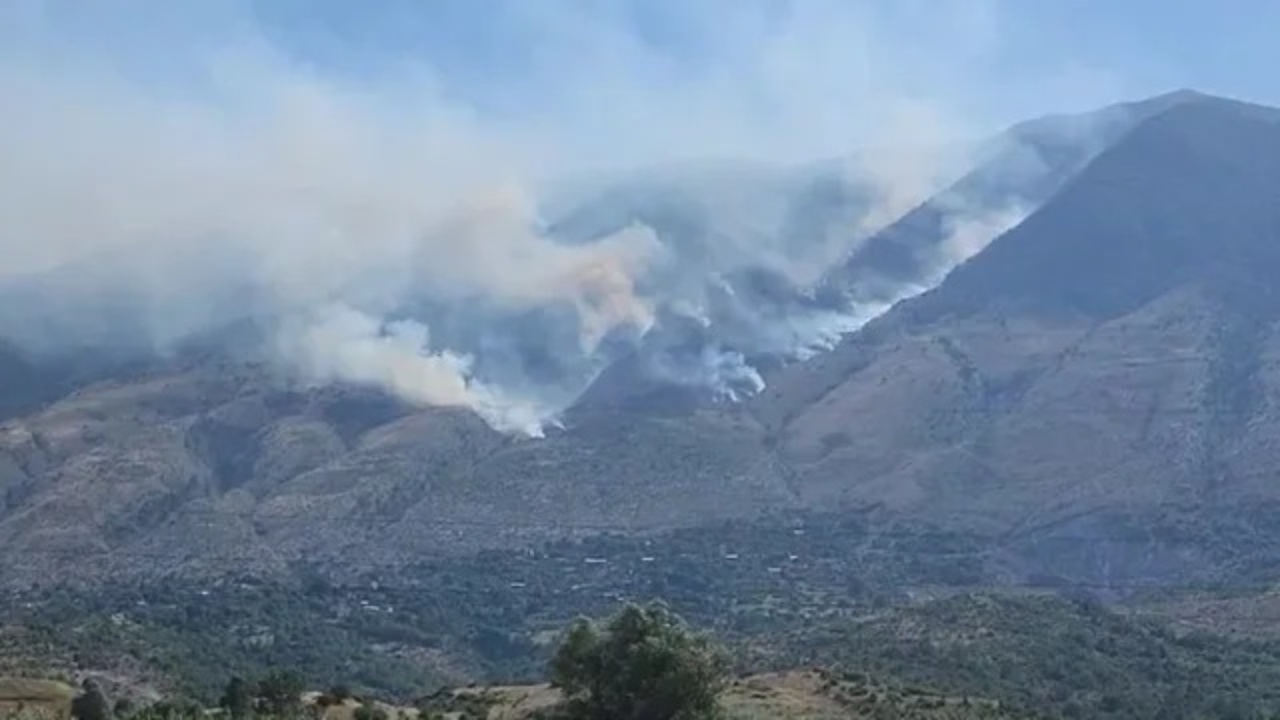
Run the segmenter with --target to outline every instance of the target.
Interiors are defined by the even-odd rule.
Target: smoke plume
[[[536,434],[619,357],[641,354],[654,374],[731,399],[764,387],[754,357],[804,358],[828,346],[888,305],[884,300],[828,302],[814,294],[865,242],[961,174],[975,121],[942,99],[900,89],[930,80],[950,59],[904,61],[876,12],[851,3],[652,5],[639,24],[622,3],[496,3],[482,15],[469,4],[427,5],[345,36],[345,28],[369,20],[324,2],[290,15],[288,3],[154,4],[105,10],[51,0],[19,0],[0,12],[0,288],[0,337],[38,354],[111,345],[161,355],[187,339],[247,320],[265,331],[271,360],[301,382],[371,385],[419,404],[471,408],[500,430]],[[946,240],[929,253],[920,276],[894,282],[899,294],[934,283],[1024,211],[985,207],[951,212]],[[449,36],[482,30],[492,56]],[[944,27],[960,10],[912,16]],[[660,43],[640,32],[647,21],[670,35]],[[412,48],[406,29],[430,36]]]

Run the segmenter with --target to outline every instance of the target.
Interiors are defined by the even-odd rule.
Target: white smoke
[[[118,12],[47,0],[15,0],[0,11],[0,292],[19,299],[0,309],[0,337],[44,350],[64,344],[145,342],[153,352],[246,318],[271,331],[267,345],[282,368],[306,381],[368,384],[421,404],[470,408],[502,430],[536,433],[621,351],[661,339],[662,316],[701,317],[711,338],[665,371],[730,396],[764,387],[750,354],[805,357],[829,346],[881,307],[817,308],[805,294],[864,239],[924,199],[955,172],[955,140],[971,129],[951,107],[899,89],[904,66],[896,39],[876,36],[879,20],[867,5],[813,2],[778,14],[761,4],[668,8],[704,45],[697,70],[681,70],[671,55],[648,44],[615,8],[558,2],[498,4],[482,20],[508,56],[526,58],[521,85],[472,87],[436,57],[410,55],[381,63],[370,73],[305,61],[239,1],[199,8],[161,4]],[[557,237],[545,212],[550,182],[607,167],[615,175],[705,155],[751,159],[756,181],[746,182],[738,164],[701,189],[676,188],[706,204],[706,231],[690,246],[629,215],[588,239]],[[796,231],[788,200],[813,174],[796,161],[827,154],[851,157],[836,175],[850,196],[817,203],[843,208],[811,230]],[[958,220],[935,269],[938,276],[1007,223],[1004,217]],[[782,288],[751,294],[736,279],[759,270],[782,279]],[[940,29],[963,10],[940,12]]]
[[[564,305],[575,312],[581,352],[591,353],[606,334],[624,326],[642,334],[652,323],[652,306],[635,292],[635,280],[658,255],[658,244],[643,228],[631,228],[586,246],[565,246],[533,231],[539,221],[516,154],[503,148],[508,138],[438,112],[412,116],[413,122],[389,121],[376,96],[346,96],[337,88],[293,78],[230,85],[225,91],[263,96],[240,111],[149,96],[115,77],[90,85],[77,76],[11,70],[2,77],[9,95],[23,98],[0,121],[0,227],[5,258],[0,277],[26,277],[53,270],[104,284],[92,290],[111,293],[113,284],[126,287],[156,321],[151,324],[157,348],[250,310],[244,305],[229,307],[229,317],[176,315],[168,310],[234,281],[246,284],[258,312],[289,332],[276,343],[281,362],[312,379],[373,384],[423,404],[468,406],[505,429],[532,430],[552,412],[470,378],[464,359],[445,348],[435,354],[411,326],[384,322],[382,316],[410,298],[432,300],[470,311],[483,307],[504,311]],[[233,277],[210,262],[230,257]]]
[[[471,376],[471,359],[446,350],[432,352],[428,328],[411,320],[386,322],[346,307],[335,306],[323,309],[306,322],[282,328],[277,337],[278,349],[282,357],[289,358],[307,379],[320,383],[339,382],[359,383],[382,388],[409,401],[432,406],[470,408],[499,430],[538,435],[555,408],[542,407],[538,402],[509,395],[501,389],[488,386]]]
[[[946,219],[943,239],[939,244],[936,251],[929,259],[924,281],[931,285],[941,281],[946,272],[980,252],[993,240],[1016,226],[1030,214],[1030,210],[1022,205],[1015,204],[976,211],[950,214]]]

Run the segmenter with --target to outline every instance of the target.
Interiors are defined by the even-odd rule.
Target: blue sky
[[[118,0],[93,4],[58,0],[14,0],[0,16],[0,41],[35,49],[60,63],[73,56],[99,68],[107,63],[156,87],[200,88],[197,58],[245,44],[263,45],[295,67],[355,87],[383,84],[411,70],[429,78],[442,99],[497,121],[613,128],[617,137],[638,137],[650,121],[677,144],[719,143],[711,126],[726,125],[723,152],[777,138],[809,136],[778,150],[796,154],[832,152],[895,120],[883,106],[926,105],[939,132],[971,134],[1046,112],[1082,109],[1185,87],[1280,104],[1280,85],[1272,68],[1280,67],[1280,4],[1269,0],[892,0],[365,0]],[[678,117],[683,110],[698,132],[680,132]],[[738,132],[731,119],[746,116],[757,126]]]
[[[783,29],[789,14],[815,7],[814,15],[849,16],[851,6],[864,6],[874,33],[903,53],[920,55],[918,78],[927,93],[930,73],[945,78],[952,47],[961,54],[961,71],[973,73],[965,84],[987,96],[995,114],[1009,114],[1000,109],[1002,90],[1015,90],[1009,104],[1027,112],[1063,102],[1037,96],[1036,77],[1079,74],[1082,83],[1094,75],[1114,87],[1100,92],[1157,93],[1169,88],[1188,87],[1280,103],[1280,82],[1274,69],[1280,67],[1280,3],[1266,0],[1027,0],[948,2],[944,0],[888,0],[870,3],[853,2],[720,0],[633,0],[618,2],[531,0],[515,1],[455,0],[420,2],[405,0],[365,3],[288,1],[262,4],[263,14],[279,35],[315,49],[330,42],[330,48],[379,46],[427,54],[471,81],[520,82],[525,56],[511,47],[527,50],[546,38],[520,22],[520,6],[562,7],[565,14],[596,15],[601,23],[621,27],[673,62],[695,68],[725,46],[717,17],[771,17]]]

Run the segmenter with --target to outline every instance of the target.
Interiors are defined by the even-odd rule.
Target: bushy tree
[[[111,720],[112,716],[111,705],[105,694],[98,683],[91,679],[86,679],[82,686],[82,692],[73,699],[71,711],[74,718],[78,720]]]
[[[571,627],[551,663],[552,683],[566,695],[568,714],[583,720],[704,720],[719,716],[718,698],[726,680],[724,659],[705,637],[694,633],[662,604],[644,606],[628,605],[602,627],[581,619]]]
[[[245,720],[253,714],[254,690],[249,682],[239,676],[230,679],[220,700],[220,705],[232,720]]]
[[[278,716],[294,716],[301,710],[301,696],[305,689],[304,680],[295,672],[284,670],[277,670],[269,673],[260,680],[257,689],[257,696],[263,710],[270,714]]]

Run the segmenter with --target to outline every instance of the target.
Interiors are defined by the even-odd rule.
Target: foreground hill
[[[71,701],[75,694],[74,688],[57,681],[0,676],[0,716],[7,717],[15,716],[21,713],[31,713],[53,720],[61,720],[70,716]]]
[[[1275,643],[1229,641],[1206,635],[1177,635],[1161,622],[1137,620],[1088,603],[1080,604],[1047,597],[985,596],[962,595],[803,634],[796,642],[797,651],[817,661],[840,664],[959,694],[976,694],[1031,708],[1050,717],[1271,717],[1280,707],[1280,695],[1274,691],[1280,660]]]
[[[949,697],[917,689],[876,683],[864,677],[841,677],[827,671],[794,671],[746,676],[732,681],[722,698],[727,720],[933,720],[1006,719],[1035,717],[1002,707],[999,703],[975,698]],[[561,700],[560,692],[544,685],[476,686],[460,690],[439,692],[423,703],[438,717],[448,720],[483,718],[490,720],[535,720],[549,717]],[[76,690],[60,682],[0,676],[0,713],[7,717],[18,712],[51,720],[69,717],[69,707]],[[354,698],[337,701],[315,692],[304,695],[304,702],[321,720],[352,720],[367,704]],[[421,709],[373,701],[367,705],[392,717],[425,717]]]
[[[1181,633],[1145,608],[1137,615],[1046,595],[966,593],[905,606],[863,610],[850,616],[813,615],[801,623],[771,623],[743,636],[718,633],[734,649],[740,674],[725,696],[725,706],[743,718],[961,718],[982,717],[1183,718],[1272,717],[1280,708],[1280,646],[1273,641]],[[502,625],[511,619],[498,613],[472,628],[452,628],[455,632],[479,630],[475,643],[492,645],[509,662],[521,654],[540,659],[514,684],[500,673],[439,674],[440,667],[462,668],[455,649],[431,640],[432,624],[400,624],[388,616],[367,627],[363,636],[338,633],[361,621],[307,600],[315,594],[267,595],[260,588],[262,607],[283,607],[288,618],[267,629],[254,626],[262,615],[246,616],[219,593],[161,608],[167,598],[153,589],[148,608],[77,611],[68,619],[63,608],[50,608],[44,619],[26,621],[33,643],[25,647],[5,643],[3,658],[21,657],[24,650],[74,648],[81,673],[117,681],[116,697],[143,687],[152,699],[177,694],[215,703],[230,676],[260,677],[273,667],[294,669],[321,688],[353,683],[355,692],[440,711],[481,710],[480,717],[527,718],[558,701],[556,693],[540,683],[546,654],[511,638],[546,635],[545,629]],[[47,654],[26,667],[66,669],[62,657]],[[229,652],[245,632],[254,643],[249,654]],[[133,636],[122,653],[113,659],[111,643]],[[463,690],[440,691],[441,684]]]
[[[873,682],[864,676],[852,675],[845,677],[826,671],[791,671],[747,676],[733,681],[723,696],[724,713],[731,720],[961,720],[988,718],[993,720],[1037,717],[1032,713],[1015,711],[992,701],[968,697],[950,697],[914,688],[905,688]],[[471,708],[484,708],[490,720],[538,720],[559,702],[559,693],[545,685],[528,686],[496,686],[458,692],[447,705]]]

